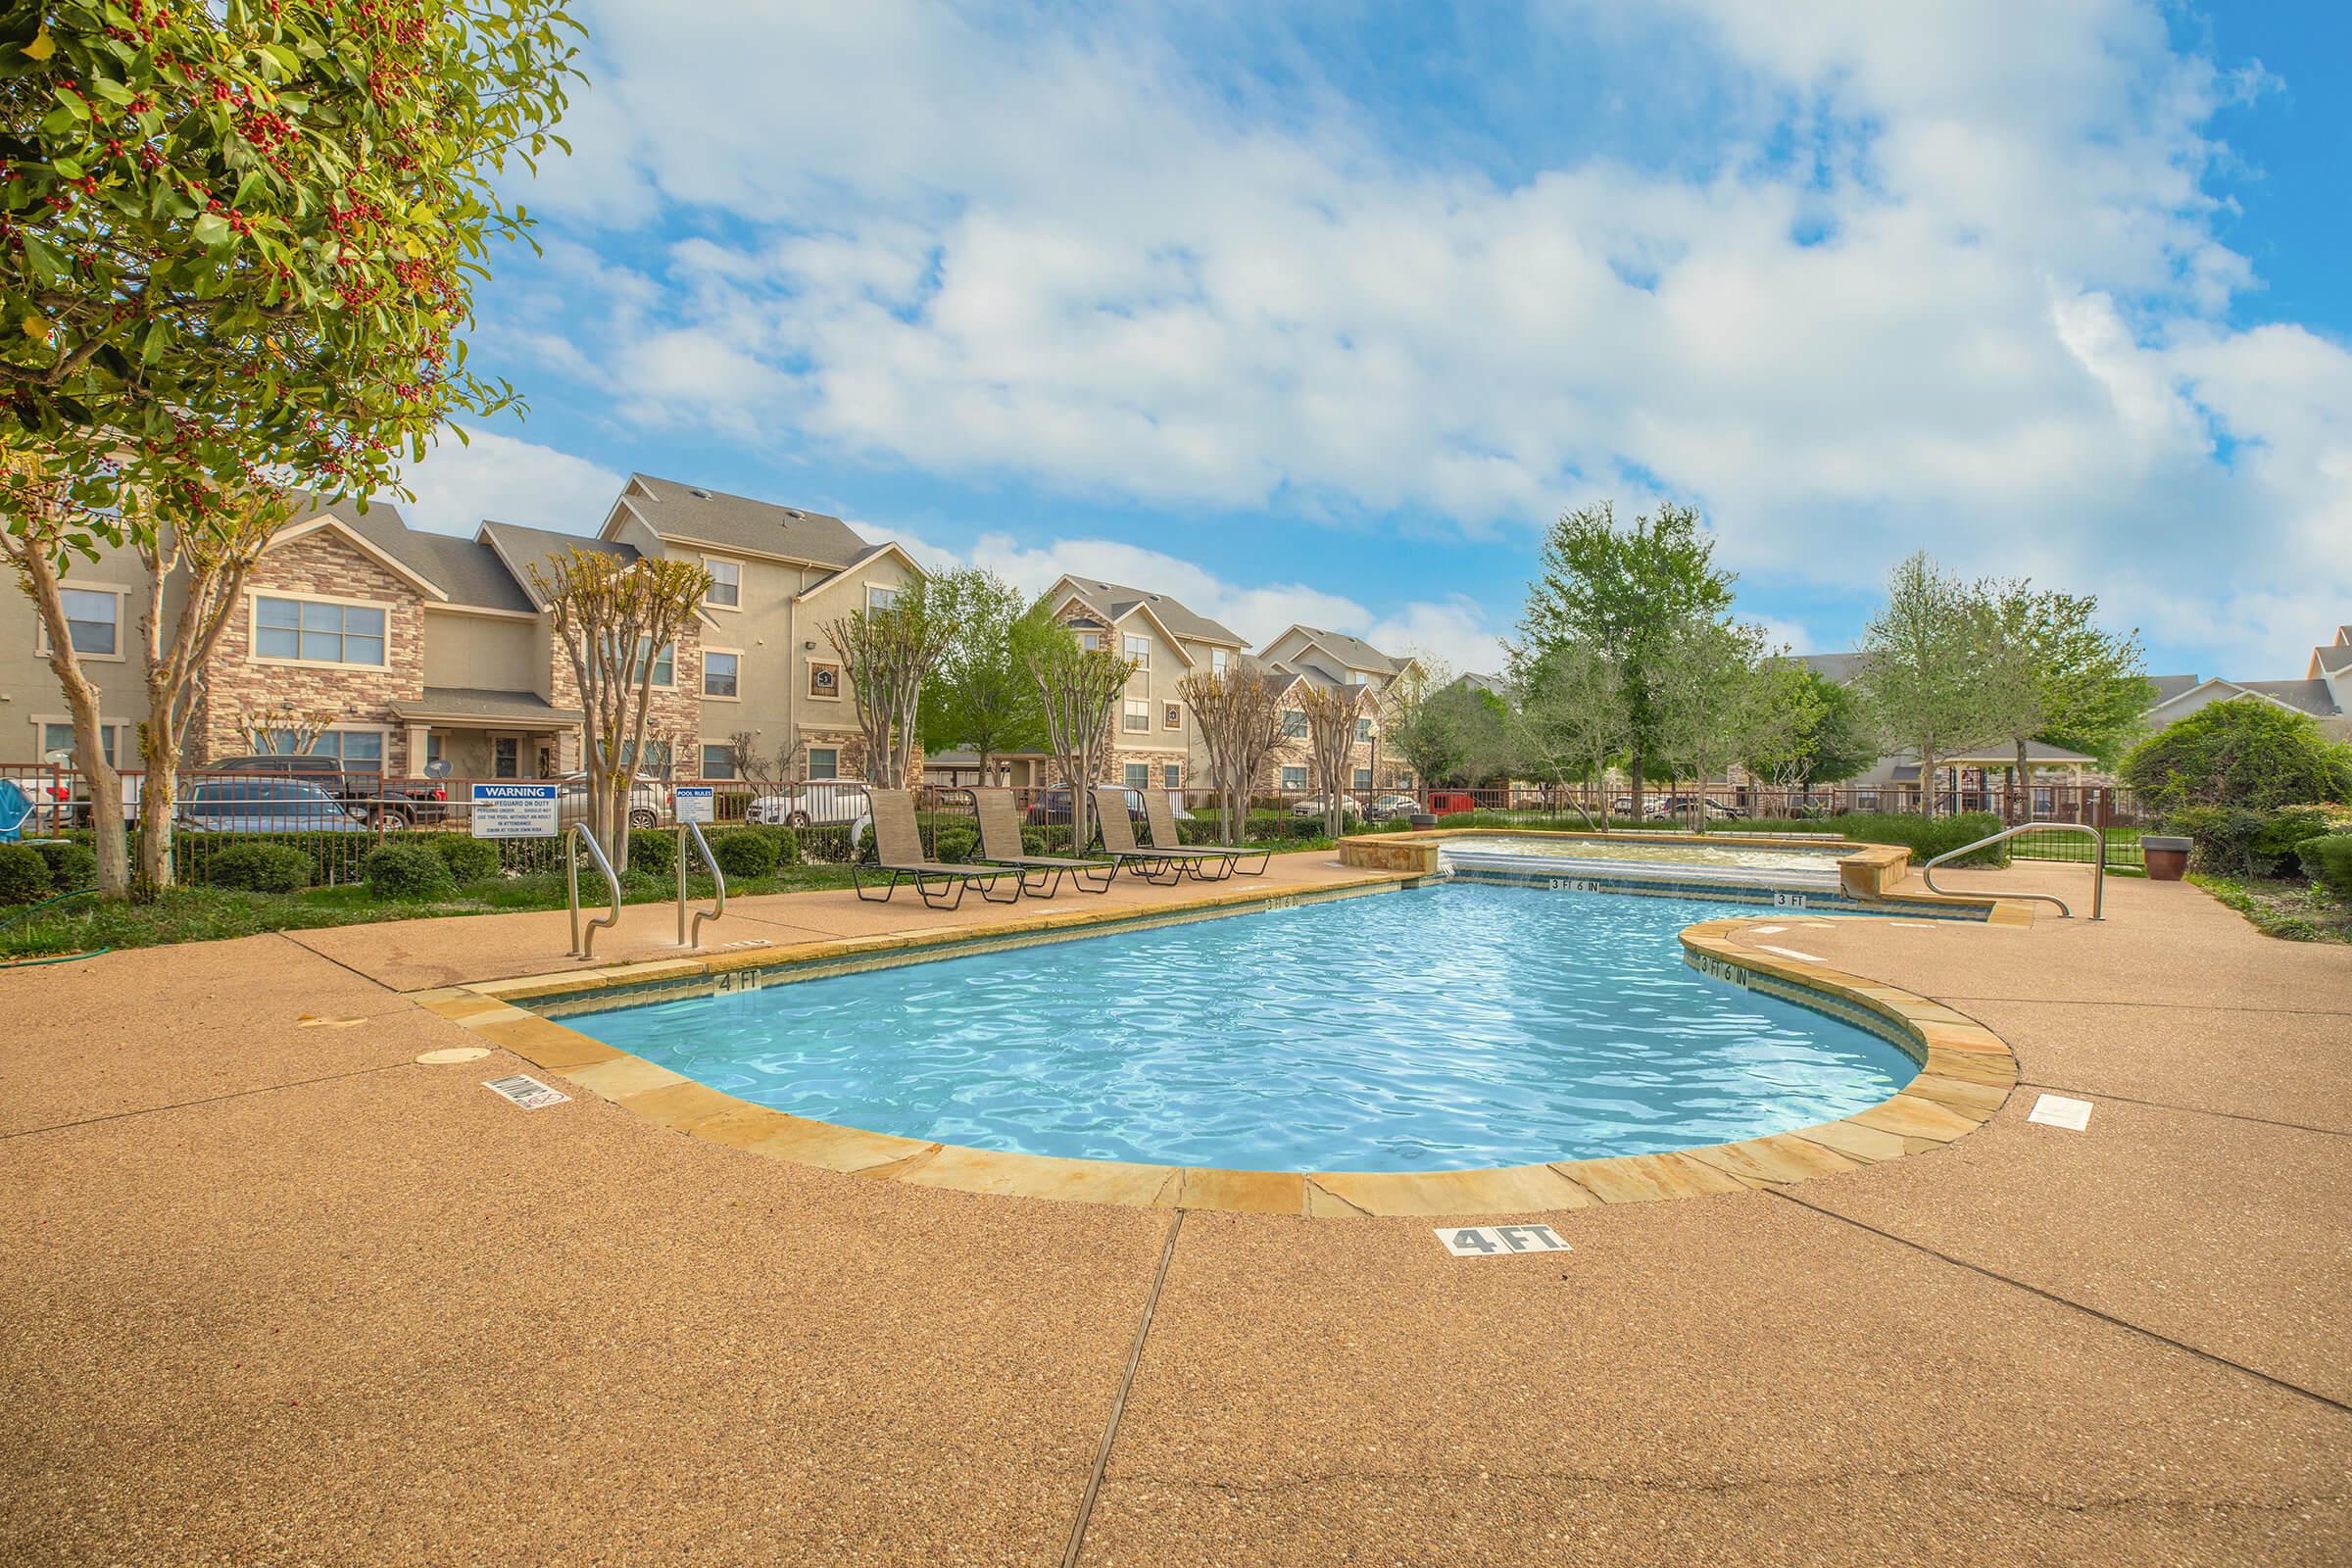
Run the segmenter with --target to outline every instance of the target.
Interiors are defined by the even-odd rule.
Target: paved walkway
[[[564,940],[543,915],[476,917],[140,952],[0,976],[0,1561],[34,1563],[1062,1563],[1109,1564],[2339,1563],[2352,1556],[2352,957],[2262,938],[2191,887],[2117,881],[2104,926],[2044,921],[2030,930],[1788,918],[1755,940],[1934,996],[2008,1037],[2029,1080],[1995,1120],[1946,1150],[1782,1189],[1554,1214],[1568,1256],[1451,1260],[1422,1221],[1175,1214],[909,1188],[792,1165],[673,1134],[593,1097],[526,1113],[479,1088],[514,1058],[429,1067],[417,1054],[471,1040],[398,992],[546,967]],[[746,900],[718,940],[835,930],[846,895]],[[2082,1134],[2024,1120],[2044,1088],[2097,1102]],[[1982,887],[2079,887],[2082,870],[2045,866],[1967,878]],[[667,930],[635,913],[603,957],[654,956]],[[1335,879],[1322,857],[1291,857],[1277,879]]]

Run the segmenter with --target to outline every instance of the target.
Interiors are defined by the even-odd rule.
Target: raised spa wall
[[[1822,850],[1824,841],[1741,834],[1737,836],[1646,832],[1609,835],[1512,828],[1467,828],[1352,836],[1340,840],[1340,859],[1346,866],[1422,876],[1439,874],[1443,848],[1446,842],[1479,837],[1540,838],[1566,841],[1685,843],[1722,849],[1727,843],[1765,849]],[[1900,886],[1908,872],[1909,849],[1899,846],[1859,844],[1838,861],[1842,889],[1848,897],[1871,900],[1885,899]]]

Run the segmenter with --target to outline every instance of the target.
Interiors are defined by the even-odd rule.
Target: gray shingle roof
[[[504,720],[527,724],[579,723],[584,715],[579,709],[558,709],[536,693],[485,689],[425,686],[418,700],[398,700],[389,705],[394,712],[402,717],[420,716]]]
[[[533,609],[532,603],[489,548],[476,540],[412,528],[392,503],[377,501],[362,514],[355,500],[345,499],[321,509],[396,561],[441,589],[453,605],[523,612]]]
[[[2271,697],[2315,716],[2333,717],[2341,712],[2325,681],[2316,679],[2285,681],[2234,681],[2230,683],[2246,691]]]
[[[2157,694],[2151,706],[2160,706],[2203,684],[2202,678],[2194,674],[2181,674],[2148,677]]]
[[[1122,618],[1137,605],[1145,605],[1173,634],[1188,640],[1244,647],[1244,640],[1224,625],[1194,612],[1174,598],[1122,585],[1069,575],[1064,580],[1114,620]]]
[[[1794,655],[1795,662],[1806,666],[1830,681],[1839,684],[1849,684],[1858,674],[1862,656],[1856,652]]]
[[[623,498],[659,535],[755,551],[836,567],[846,567],[871,547],[839,517],[635,473]]]
[[[507,523],[484,520],[478,534],[488,544],[492,544],[516,574],[519,591],[532,596],[525,608],[535,608],[536,596],[526,577],[531,566],[572,548],[595,551],[624,562],[637,560],[638,552],[629,545]]]
[[[1348,667],[1380,674],[1394,674],[1399,666],[1397,662],[1363,640],[1349,635],[1298,624],[1296,629],[1322,645]]]
[[[2331,673],[2339,672],[2352,667],[2352,645],[2338,643],[2315,648],[2315,662],[2317,668]]]

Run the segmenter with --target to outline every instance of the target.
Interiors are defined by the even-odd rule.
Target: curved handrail
[[[699,825],[692,821],[681,821],[678,825],[678,844],[676,857],[679,938],[680,948],[699,948],[699,933],[702,922],[724,916],[727,892],[724,877]],[[688,861],[685,854],[689,835],[713,880],[715,891],[715,905],[710,910],[694,910],[691,927],[688,918]]]
[[[621,914],[622,901],[620,885],[608,858],[584,822],[574,822],[566,833],[565,868],[572,942],[570,956],[585,958],[590,956],[595,930],[617,925]],[[612,901],[612,913],[589,920],[583,935],[577,874],[578,859],[569,850],[568,839],[576,838],[584,845],[608,883]]]
[[[2093,867],[2094,879],[2091,920],[2103,921],[2103,884],[2105,865],[2105,842],[2103,830],[2086,823],[2031,821],[2009,827],[1973,843],[1948,851],[1930,859],[1922,868],[1923,879],[1930,891],[1940,895],[1946,891],[1936,887],[1932,874],[1936,865],[2030,831],[2046,830],[2088,833],[2098,846]],[[2052,903],[2059,907],[2063,916],[2072,918],[2071,907],[2062,900],[2053,895],[2025,892],[2003,892],[2000,897]]]

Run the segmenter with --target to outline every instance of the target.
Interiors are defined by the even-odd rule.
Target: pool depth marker
[[[1468,1227],[1437,1227],[1433,1232],[1454,1257],[1505,1255],[1567,1251],[1573,1250],[1546,1224]]]

